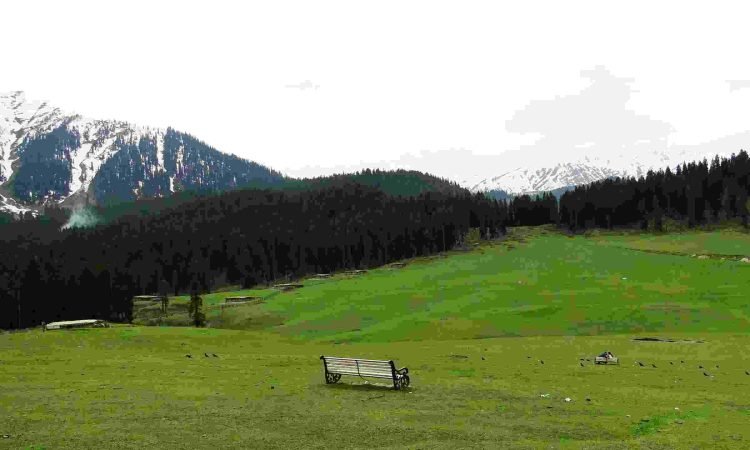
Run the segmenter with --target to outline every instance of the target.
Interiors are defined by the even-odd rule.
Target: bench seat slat
[[[358,370],[354,368],[328,368],[328,372],[335,372],[344,373],[342,372],[351,373],[361,373],[359,374],[369,373],[384,374],[391,375],[393,371],[387,370],[389,371],[379,370],[368,370],[362,369]]]
[[[330,373],[335,373],[349,375],[357,375],[368,376],[370,375],[375,376],[383,376],[392,377],[392,373],[388,372],[374,372],[366,371],[346,370],[329,370]]]
[[[328,365],[329,370],[339,369],[346,370],[344,369],[359,370],[382,371],[386,371],[390,372],[392,368],[388,367],[374,367],[352,366],[332,365]]]
[[[362,375],[369,374],[375,374],[379,375],[392,376],[392,371],[380,371],[366,370],[346,369],[333,369],[329,368],[328,371],[332,373],[351,374],[358,374]]]
[[[332,373],[336,373],[340,375],[347,375],[355,377],[358,376],[367,377],[378,378],[382,378],[393,379],[393,378],[390,374],[374,373],[359,373],[337,372],[329,372]]]
[[[328,372],[343,373],[352,373],[356,374],[358,373],[363,374],[368,373],[379,374],[383,374],[391,376],[392,372],[391,371],[365,370],[360,369],[360,370],[349,368],[328,368]]]
[[[349,358],[329,357],[325,357],[323,358],[327,361],[335,362],[333,361],[349,361],[353,362],[358,361],[361,363],[375,362],[376,363],[388,363],[389,365],[390,361],[388,360],[375,360],[361,359]]]
[[[330,363],[326,365],[330,368],[331,367],[351,367],[365,369],[388,370],[392,369],[390,365],[366,365],[346,364],[334,363]]]

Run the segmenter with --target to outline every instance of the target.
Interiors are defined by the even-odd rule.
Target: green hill
[[[215,327],[266,329],[283,335],[309,339],[386,342],[396,340],[445,339],[468,339],[507,336],[571,335],[593,335],[644,332],[681,332],[714,331],[743,332],[750,327],[750,307],[746,300],[750,294],[750,264],[738,260],[744,255],[750,255],[750,235],[736,231],[698,232],[674,236],[607,235],[567,237],[548,228],[514,230],[505,241],[484,245],[471,252],[453,252],[449,258],[416,259],[402,268],[384,267],[359,276],[338,275],[332,279],[303,281],[304,288],[288,292],[250,290],[206,295],[209,322]],[[232,295],[254,295],[266,298],[262,304],[221,309],[223,298]],[[713,254],[724,250],[733,257],[700,259],[690,255],[696,252]],[[176,298],[173,308],[186,304],[187,298]],[[666,245],[673,253],[660,252]],[[180,323],[174,316],[171,323]]]

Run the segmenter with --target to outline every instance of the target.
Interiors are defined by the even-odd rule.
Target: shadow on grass
[[[330,389],[347,391],[358,392],[356,391],[365,392],[381,392],[385,394],[386,392],[401,393],[412,392],[411,387],[400,390],[395,390],[392,384],[388,385],[384,384],[360,383],[355,384],[338,382],[334,384],[325,384],[323,388]]]

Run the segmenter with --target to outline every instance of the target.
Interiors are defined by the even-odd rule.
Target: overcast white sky
[[[519,149],[534,158],[564,158],[578,147],[606,147],[698,145],[750,130],[750,73],[748,13],[741,2],[565,1],[484,2],[480,1],[313,1],[42,1],[2,1],[0,8],[0,91],[24,90],[30,98],[48,100],[66,110],[97,118],[116,118],[144,125],[171,126],[197,136],[222,151],[234,153],[292,175],[314,175],[362,167],[409,167],[460,180],[499,174],[502,152]],[[625,128],[605,124],[607,119],[624,119]],[[586,125],[600,118],[596,132]]]

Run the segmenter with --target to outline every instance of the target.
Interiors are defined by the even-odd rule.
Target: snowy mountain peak
[[[221,153],[189,135],[173,130],[131,125],[125,122],[88,119],[76,114],[67,114],[45,102],[30,101],[23,92],[0,93],[0,211],[16,214],[35,210],[48,203],[79,204],[83,202],[132,200],[137,198],[169,195],[179,189],[226,189],[258,179],[271,183],[281,180],[281,175],[255,163]]]
[[[530,163],[525,166],[521,164],[517,155],[509,160],[515,163],[516,168],[497,176],[485,179],[470,188],[474,192],[503,191],[511,196],[540,193],[578,186],[613,177],[631,177],[638,178],[646,175],[649,170],[662,170],[668,167],[673,169],[682,163],[701,160],[705,158],[712,159],[715,155],[726,157],[740,148],[727,144],[721,152],[709,151],[700,146],[689,147],[685,146],[668,153],[664,151],[641,152],[637,154],[616,154],[602,155],[577,153],[577,157],[565,162],[550,163],[546,165],[542,162],[530,162],[535,160],[533,150],[523,155]]]
[[[550,191],[565,187],[590,183],[604,178],[621,175],[618,171],[579,162],[580,163],[560,163],[552,167],[546,167],[537,169],[517,168],[493,178],[484,180],[472,187],[472,191],[482,191],[501,190],[511,195],[531,194],[541,192]]]

